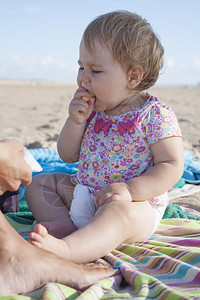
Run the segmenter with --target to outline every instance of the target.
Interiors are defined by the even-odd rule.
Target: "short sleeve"
[[[146,132],[147,139],[149,144],[152,144],[164,138],[175,136],[183,137],[182,136],[181,131],[175,114],[172,109],[168,106],[159,102],[155,102],[151,107],[144,121],[145,122]]]

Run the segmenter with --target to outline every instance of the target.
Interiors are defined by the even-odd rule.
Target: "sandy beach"
[[[22,81],[0,80],[0,102],[1,108],[0,112],[1,126],[0,139],[11,138],[16,138],[29,148],[48,148],[55,149],[57,137],[68,115],[68,105],[76,89],[76,85],[64,83],[37,81]],[[192,151],[200,159],[200,123],[199,112],[200,106],[199,102],[200,96],[200,86],[195,87],[187,86],[182,87],[162,86],[156,86],[150,89],[149,93],[153,94],[172,107],[177,117],[183,134],[184,148]]]

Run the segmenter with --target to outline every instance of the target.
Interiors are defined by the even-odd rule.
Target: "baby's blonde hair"
[[[139,91],[145,90],[154,85],[159,75],[159,73],[163,65],[163,61],[164,49],[161,44],[159,39],[153,31],[151,26],[147,21],[137,14],[126,11],[115,11],[100,16],[95,19],[88,25],[83,34],[83,40],[86,48],[91,52],[95,52],[95,40],[97,39],[103,46],[107,46],[116,61],[118,61],[127,72],[133,67],[139,65],[143,70],[143,77],[136,89]]]

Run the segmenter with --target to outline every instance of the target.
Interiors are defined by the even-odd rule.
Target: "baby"
[[[182,177],[184,163],[182,138],[176,117],[171,108],[155,97],[144,91],[155,84],[162,66],[164,50],[158,38],[147,21],[137,14],[126,11],[115,11],[100,16],[93,20],[85,30],[80,45],[79,69],[77,79],[78,87],[69,106],[69,116],[58,138],[58,151],[62,159],[67,163],[79,161],[78,172],[72,176],[60,173],[54,174],[42,174],[34,177],[31,185],[27,189],[26,198],[30,208],[38,223],[30,236],[30,243],[37,246],[53,252],[74,262],[81,263],[92,261],[104,256],[124,242],[133,242],[147,240],[158,227],[168,203],[167,191]]]

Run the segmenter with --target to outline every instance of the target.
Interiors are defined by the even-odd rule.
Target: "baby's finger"
[[[87,103],[83,100],[82,99],[82,98],[78,99],[73,99],[70,105],[69,110],[71,111],[72,108],[74,110],[75,108],[75,111],[86,113],[88,110],[88,103]]]
[[[82,87],[78,88],[74,94],[74,98],[79,98],[79,99],[84,97],[89,98],[91,97],[91,94],[88,92],[90,91],[88,91]]]

